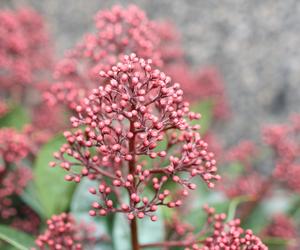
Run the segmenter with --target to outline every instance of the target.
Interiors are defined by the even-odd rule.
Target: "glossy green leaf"
[[[39,200],[37,196],[37,190],[36,190],[33,182],[29,182],[26,187],[24,191],[21,195],[21,199],[29,206],[38,214],[42,217],[45,217],[42,205],[41,205]]]
[[[66,171],[58,167],[54,168],[49,167],[49,162],[54,160],[53,153],[59,150],[60,146],[66,142],[63,136],[57,136],[50,141],[45,145],[42,148],[38,154],[34,167],[33,173],[34,175],[34,183],[36,190],[37,197],[43,209],[45,217],[49,217],[55,214],[63,212],[68,210],[72,197],[75,188],[75,184],[68,182],[64,180],[64,176],[66,175]]]
[[[198,103],[193,104],[190,109],[194,112],[200,113],[202,117],[200,118],[202,119],[198,120],[192,121],[192,124],[195,125],[199,124],[201,127],[200,132],[203,134],[205,134],[211,125],[212,124],[213,114],[213,101],[209,100],[205,100]]]
[[[28,114],[24,108],[20,106],[13,106],[7,114],[0,118],[0,127],[11,127],[19,130],[23,128],[26,124],[30,123],[29,115]]]
[[[34,246],[34,239],[29,235],[6,226],[0,225],[0,240],[4,241],[5,242],[14,247],[14,249],[23,250],[27,250]]]

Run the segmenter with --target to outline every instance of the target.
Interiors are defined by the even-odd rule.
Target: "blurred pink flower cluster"
[[[44,233],[38,236],[36,240],[36,245],[41,249],[57,250],[60,249],[76,250],[80,250],[84,249],[82,244],[84,240],[81,235],[80,229],[71,215],[64,213],[59,215],[53,215],[47,222],[47,228]]]
[[[264,129],[264,136],[266,144],[270,146],[273,150],[275,154],[276,160],[275,165],[275,169],[273,174],[275,178],[285,184],[285,186],[292,190],[296,192],[300,192],[300,186],[299,182],[300,174],[300,166],[299,161],[300,157],[300,115],[296,115],[290,118],[290,122],[286,124],[269,126]]]
[[[24,228],[25,231],[35,231],[37,228],[39,223],[39,219],[32,210],[24,205],[20,207],[16,207],[15,203],[17,198],[22,194],[27,184],[32,178],[31,170],[24,160],[29,156],[31,148],[28,138],[24,135],[10,128],[0,129],[0,218],[15,227],[20,228]],[[28,222],[26,228],[23,224]],[[20,217],[26,218],[23,221]],[[31,217],[31,221],[27,219]]]
[[[43,20],[38,13],[30,9],[22,8],[17,11],[3,10],[0,13],[0,68],[1,72],[0,77],[0,84],[1,92],[9,91],[9,93],[19,91],[27,85],[36,83],[40,79],[39,76],[44,73],[42,72],[48,69],[51,64],[51,56],[48,41],[48,34],[45,29]]]

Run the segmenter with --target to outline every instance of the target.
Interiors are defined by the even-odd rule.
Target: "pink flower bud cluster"
[[[289,124],[277,125],[273,125],[268,127],[264,129],[264,135],[265,141],[273,150],[275,154],[276,160],[275,165],[275,169],[273,173],[274,177],[285,184],[289,188],[294,191],[300,192],[300,183],[299,185],[300,169],[299,159],[300,153],[300,131],[299,126],[300,122],[300,115],[296,115],[291,118],[291,122]]]
[[[3,161],[4,162],[11,163],[15,163],[19,162],[23,159],[29,154],[30,150],[29,143],[27,137],[21,133],[19,133],[13,129],[9,128],[2,128],[4,129],[0,129],[0,155]]]
[[[226,118],[230,112],[228,106],[225,96],[223,84],[220,76],[217,71],[213,68],[208,67],[195,73],[190,71],[186,65],[179,34],[171,23],[163,21],[161,22],[149,20],[144,12],[136,6],[132,5],[126,8],[115,6],[110,10],[102,10],[98,12],[95,18],[96,33],[87,33],[85,38],[73,49],[66,54],[65,58],[60,61],[57,65],[54,75],[56,82],[45,92],[44,97],[49,105],[54,105],[58,103],[63,104],[74,111],[76,105],[88,91],[98,86],[100,78],[98,72],[101,70],[107,70],[119,60],[124,54],[135,53],[140,57],[145,58],[152,58],[154,65],[161,67],[177,81],[182,83],[182,87],[186,94],[186,98],[190,101],[198,101],[199,99],[213,99],[214,103],[214,113],[217,118]]]
[[[17,211],[12,204],[12,197],[20,195],[23,191],[28,182],[31,178],[31,171],[21,161],[28,155],[29,151],[28,143],[27,138],[23,134],[19,133],[12,129],[4,128],[0,130],[0,217],[7,219],[15,215]]]
[[[46,249],[53,250],[79,250],[84,249],[83,246],[84,241],[80,235],[80,228],[77,226],[75,221],[71,215],[65,213],[58,215],[53,215],[47,222],[47,228],[44,233],[38,236],[35,242],[37,247],[42,250]]]
[[[48,43],[48,37],[41,16],[34,11],[29,9],[21,9],[17,11],[4,10],[0,11],[0,69],[1,73],[0,78],[0,87],[6,90],[10,90],[15,89],[16,86],[21,86],[25,84],[32,84],[37,80],[37,76],[36,72],[47,69],[51,60],[51,55]]]
[[[220,176],[216,174],[217,168],[213,153],[208,150],[208,144],[202,140],[197,130],[199,126],[190,126],[186,120],[200,119],[200,115],[189,111],[189,104],[183,100],[183,92],[178,83],[172,83],[171,78],[160,71],[152,68],[151,61],[138,58],[135,54],[124,57],[123,61],[114,66],[109,71],[100,71],[106,85],[93,90],[91,95],[84,99],[84,106],[80,105],[76,107],[77,115],[71,118],[72,125],[75,130],[64,132],[67,142],[54,156],[62,168],[69,172],[65,180],[78,182],[85,177],[99,181],[99,187],[89,189],[90,193],[98,197],[101,202],[93,203],[90,215],[105,215],[111,212],[121,212],[126,213],[129,219],[140,218],[148,216],[153,220],[157,219],[154,213],[160,205],[172,208],[180,206],[183,202],[179,199],[171,200],[170,191],[164,186],[168,182],[173,182],[183,187],[182,195],[187,195],[189,190],[195,189],[196,185],[192,182],[192,178],[198,176],[210,187],[214,187],[214,181],[219,180]],[[128,199],[124,201],[120,195],[124,190],[128,195]],[[147,189],[151,189],[152,193],[147,193]],[[51,166],[58,165],[52,161]],[[115,201],[116,195],[119,199]]]
[[[255,236],[251,230],[245,230],[240,227],[240,219],[234,219],[230,221],[226,221],[227,217],[225,213],[217,214],[214,208],[209,207],[205,204],[204,210],[207,214],[207,218],[205,223],[202,227],[202,229],[198,232],[182,222],[177,223],[180,229],[177,236],[172,235],[175,240],[166,241],[166,242],[160,246],[179,246],[184,247],[185,250],[210,250],[214,249],[219,250],[232,249],[255,250],[266,250],[268,249],[257,236]]]
[[[204,208],[208,216],[207,225],[213,230],[209,237],[204,240],[203,245],[198,246],[196,244],[189,248],[186,248],[186,250],[194,250],[201,249],[199,250],[222,249],[229,249],[260,250],[266,250],[268,249],[257,236],[255,236],[251,230],[245,230],[240,227],[240,220],[236,219],[226,222],[226,214],[216,214],[214,209],[209,207]]]
[[[142,57],[149,58],[151,57],[156,65],[162,65],[159,51],[160,39],[156,30],[157,24],[149,20],[144,12],[136,6],[131,5],[126,8],[117,5],[110,10],[101,10],[96,14],[95,19],[96,32],[87,34],[83,40],[72,50],[67,53],[65,58],[57,65],[54,75],[58,82],[53,85],[47,93],[45,93],[45,97],[49,104],[62,103],[67,104],[69,108],[74,109],[74,100],[77,104],[86,91],[97,87],[100,79],[99,74],[99,70],[107,70],[126,54],[133,53],[133,52]]]
[[[295,239],[297,236],[297,231],[296,226],[293,220],[285,215],[283,214],[278,214],[274,215],[271,222],[264,231],[263,234],[272,237],[276,237],[285,239],[290,240]]]

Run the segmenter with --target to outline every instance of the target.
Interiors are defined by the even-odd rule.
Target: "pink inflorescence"
[[[281,181],[290,189],[297,192],[300,192],[300,183],[299,185],[300,169],[299,159],[300,151],[300,133],[299,125],[300,115],[296,115],[291,118],[290,124],[277,125],[273,125],[268,127],[264,129],[264,134],[265,142],[272,148],[275,153],[276,160],[275,165],[275,169],[273,173],[274,177],[280,181]]]
[[[199,249],[203,250],[218,249],[230,249],[259,250],[266,250],[268,249],[261,241],[257,236],[255,236],[251,230],[245,230],[240,227],[240,220],[236,219],[226,222],[226,214],[215,214],[214,208],[205,207],[208,217],[207,222],[213,229],[211,236],[207,237],[204,242],[204,246],[199,247],[195,246],[189,249]]]
[[[30,150],[29,143],[27,137],[21,133],[19,133],[13,129],[11,128],[2,128],[4,129],[0,129],[0,155],[3,161],[9,163],[17,163],[19,162],[29,154]]]
[[[275,215],[274,215],[271,222],[268,226],[264,231],[265,235],[273,237],[277,237],[289,240],[294,239],[297,237],[297,232],[296,227],[292,219],[283,214],[277,214]]]
[[[44,95],[49,104],[62,103],[66,104],[69,108],[74,109],[77,102],[85,95],[87,91],[97,87],[100,81],[99,70],[107,70],[126,54],[134,52],[139,56],[147,58],[153,58],[155,65],[161,65],[159,45],[161,41],[158,36],[156,29],[157,24],[149,20],[144,12],[136,6],[132,5],[125,8],[119,6],[115,6],[110,10],[101,10],[96,14],[95,19],[96,32],[87,34],[83,40],[73,49],[66,54],[65,58],[58,63],[54,75],[57,81]]]
[[[24,8],[17,11],[4,10],[0,11],[0,72],[1,70],[0,79],[0,87],[4,89],[14,90],[16,86],[18,89],[22,86],[35,83],[37,76],[36,72],[40,72],[48,67],[51,61],[51,55],[48,43],[48,37],[45,29],[43,20],[39,14],[32,10]]]
[[[90,215],[105,215],[110,212],[122,212],[127,214],[129,219],[138,218],[149,216],[153,220],[158,219],[154,214],[160,204],[171,208],[180,206],[183,202],[179,199],[169,201],[170,191],[164,187],[165,183],[170,181],[183,186],[183,195],[188,195],[188,189],[195,189],[196,185],[190,180],[196,176],[201,177],[209,187],[214,187],[214,181],[221,178],[216,174],[217,168],[213,153],[209,152],[207,143],[203,141],[197,131],[198,126],[190,126],[186,120],[199,119],[200,115],[189,111],[189,104],[183,101],[183,92],[178,83],[172,83],[171,78],[167,76],[161,71],[152,69],[151,61],[138,58],[134,53],[129,56],[124,56],[124,60],[105,72],[101,70],[100,74],[107,84],[93,90],[91,95],[83,100],[83,105],[76,106],[77,116],[71,117],[72,127],[77,130],[64,132],[67,142],[54,156],[62,168],[70,172],[65,178],[69,181],[80,182],[81,178],[87,176],[100,182],[98,188],[90,188],[90,193],[99,197],[101,202],[93,203]],[[126,190],[128,194],[128,201],[121,199],[122,190]],[[153,193],[146,195],[145,187],[152,187]],[[52,162],[50,166],[54,166],[58,163]],[[113,201],[113,197],[117,197],[117,201]]]
[[[215,209],[205,205],[204,209],[208,216],[205,224],[199,232],[191,233],[189,231],[183,236],[182,240],[174,242],[169,242],[174,246],[184,246],[186,250],[210,250],[214,249],[219,250],[232,249],[255,250],[266,250],[268,249],[257,236],[255,236],[251,230],[245,230],[240,227],[240,219],[234,219],[230,221],[226,221],[226,214],[219,214],[215,213]]]
[[[17,212],[13,205],[12,197],[15,195],[20,195],[23,191],[26,185],[31,178],[31,171],[21,162],[28,154],[30,150],[27,139],[23,134],[19,133],[12,129],[6,128],[0,129],[0,215],[3,219],[7,219],[17,214]]]
[[[80,228],[77,226],[75,221],[71,215],[64,213],[58,215],[53,215],[47,222],[47,228],[44,233],[38,236],[36,240],[36,245],[39,249],[60,250],[79,250],[84,249],[83,244],[84,240],[82,238],[80,234]]]

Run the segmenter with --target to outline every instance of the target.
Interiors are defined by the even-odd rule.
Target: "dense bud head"
[[[18,132],[13,129],[9,128],[2,128],[4,129],[0,129],[0,156],[3,160],[3,161],[11,163],[14,162],[19,162],[23,159],[29,154],[30,150],[29,141],[27,137],[23,134]]]
[[[43,249],[56,250],[60,249],[73,250],[79,250],[83,249],[83,240],[80,234],[80,228],[76,224],[74,220],[71,215],[65,213],[58,215],[53,215],[47,222],[47,227],[44,233],[38,236],[35,242],[38,249]]]
[[[100,78],[102,73],[98,74],[102,70],[108,70],[120,60],[125,54],[134,52],[139,56],[146,58],[152,58],[155,65],[161,65],[161,44],[164,42],[160,38],[157,30],[159,25],[149,20],[144,12],[136,6],[132,5],[125,8],[116,5],[109,10],[102,10],[97,13],[94,19],[96,31],[93,33],[87,33],[80,43],[66,54],[65,58],[58,63],[54,75],[57,81],[45,94],[45,98],[49,104],[64,103],[71,109],[76,109],[75,104],[88,92],[99,85]],[[120,78],[124,81],[126,81],[127,74],[123,74]],[[149,66],[146,66],[145,70],[150,70]],[[117,82],[113,81],[109,83],[113,85]],[[139,98],[143,99],[143,95]]]
[[[207,224],[206,231],[201,233],[207,232],[205,239],[199,243],[197,243],[198,239],[196,237],[193,241],[193,238],[188,240],[192,243],[185,249],[189,250],[198,249],[204,250],[215,249],[237,249],[254,250],[252,249],[261,250],[266,250],[268,249],[257,236],[255,236],[251,230],[245,230],[240,227],[240,220],[236,219],[226,222],[226,214],[216,214],[213,209],[207,206],[203,206],[208,216],[207,219]]]
[[[159,70],[153,68],[152,60],[146,60],[138,57],[134,54],[123,56],[123,59],[109,70],[99,72],[106,84],[95,89],[76,106],[76,114],[70,119],[74,130],[64,132],[67,142],[54,157],[60,161],[60,167],[68,171],[67,180],[78,182],[83,178],[91,176],[101,181],[98,191],[94,188],[90,189],[90,193],[99,197],[101,201],[101,207],[93,209],[102,215],[112,212],[120,212],[127,213],[129,219],[140,218],[147,216],[151,218],[159,205],[163,205],[173,208],[183,205],[179,199],[175,200],[165,186],[167,182],[175,182],[179,187],[181,186],[186,194],[188,189],[195,190],[196,186],[191,179],[199,175],[209,187],[213,187],[215,181],[221,178],[216,174],[217,168],[213,153],[208,150],[208,145],[200,136],[195,127],[190,126],[188,120],[199,119],[200,115],[189,111],[189,104],[184,101],[183,94],[180,84],[172,82],[171,78]],[[123,188],[129,194],[127,205],[125,201],[112,202],[113,195],[118,195]],[[153,192],[150,196],[144,192],[145,187],[152,188]],[[77,165],[83,166],[84,172],[73,171]],[[65,154],[74,159],[66,160]],[[97,214],[90,211],[92,215]]]

